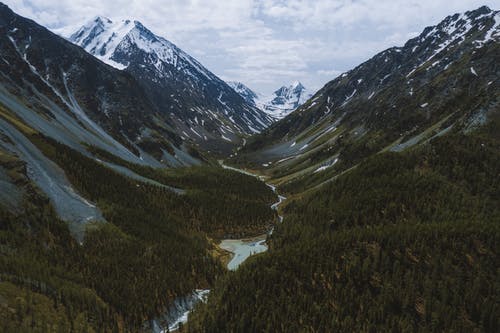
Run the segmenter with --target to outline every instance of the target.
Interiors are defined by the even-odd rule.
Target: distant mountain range
[[[149,99],[157,108],[162,117],[166,117],[172,129],[183,138],[194,142],[205,150],[224,151],[240,142],[242,136],[258,133],[269,125],[273,121],[268,115],[243,99],[224,82],[189,55],[167,40],[154,34],[138,21],[124,20],[114,22],[104,17],[96,17],[70,36],[69,40],[104,62],[133,76],[141,86]]]
[[[309,99],[312,95],[299,81],[295,81],[290,85],[281,87],[268,96],[258,93],[253,91],[242,83],[233,81],[228,83],[231,87],[245,99],[249,103],[257,107],[271,116],[276,119],[281,119],[288,115]]]

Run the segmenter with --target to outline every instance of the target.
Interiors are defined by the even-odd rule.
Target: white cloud
[[[443,18],[457,11],[463,11],[470,10],[485,4],[485,0],[455,0],[451,1],[439,0],[311,0],[259,0],[260,6],[263,15],[283,22],[287,22],[299,28],[310,28],[328,30],[333,26],[340,26],[347,29],[356,29],[358,25],[397,27],[405,27],[409,24],[416,23],[427,24]],[[489,1],[493,7],[494,1]]]
[[[311,88],[319,87],[342,72],[352,68],[385,48],[395,45],[402,45],[406,40],[422,31],[425,26],[437,23],[447,15],[476,8],[483,4],[484,0],[257,0],[233,0],[229,1],[211,0],[117,0],[110,1],[94,0],[3,0],[12,9],[60,33],[68,34],[96,15],[103,15],[113,19],[130,18],[139,20],[154,32],[170,40],[198,59],[206,66],[224,79],[238,80],[248,84],[257,91],[269,92],[281,85],[298,79]],[[492,7],[496,1],[486,0],[486,4]]]
[[[317,74],[322,76],[326,76],[330,78],[334,78],[342,74],[342,71],[334,69],[329,69],[331,70],[317,70],[316,72]]]

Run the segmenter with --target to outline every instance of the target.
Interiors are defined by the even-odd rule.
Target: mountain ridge
[[[124,20],[114,22],[107,18],[97,17],[90,21],[70,36],[69,40],[85,49],[89,53],[113,66],[134,76],[146,92],[149,98],[170,121],[184,139],[188,139],[208,151],[227,151],[240,142],[243,136],[259,132],[273,122],[269,116],[247,102],[224,82],[189,55],[164,38],[156,35],[138,21]]]
[[[500,37],[500,13],[483,6],[475,10],[448,16],[436,25],[425,28],[420,35],[408,41],[401,47],[393,47],[379,53],[363,63],[329,82],[310,99],[284,119],[275,123],[259,135],[253,137],[232,161],[239,163],[250,163],[254,167],[261,169],[279,181],[293,183],[293,179],[302,179],[302,183],[317,184],[355,165],[363,157],[383,149],[398,150],[408,149],[417,144],[426,142],[436,135],[442,135],[453,128],[465,130],[486,123],[487,116],[498,111],[498,52]]]

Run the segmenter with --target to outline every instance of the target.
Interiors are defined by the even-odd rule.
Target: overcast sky
[[[448,15],[473,9],[485,4],[495,10],[499,0],[291,0],[58,0],[2,0],[19,14],[33,19],[39,23],[62,34],[69,34],[97,15],[103,15],[113,20],[126,18],[137,19],[155,33],[166,38],[194,57],[224,80],[241,81],[257,92],[270,93],[282,85],[298,80],[313,91],[319,89],[322,85],[388,47],[403,45],[406,40],[419,34],[426,26],[436,24]]]

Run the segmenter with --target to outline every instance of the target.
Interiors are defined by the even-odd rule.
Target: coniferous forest
[[[267,186],[253,177],[215,167],[198,167],[174,171],[136,168],[166,185],[182,187],[186,193],[178,194],[167,188],[130,179],[119,174],[55,141],[36,134],[31,140],[65,170],[68,177],[78,190],[100,207],[107,221],[88,226],[81,245],[70,233],[67,223],[59,220],[47,199],[31,185],[21,214],[14,214],[1,209],[0,249],[2,304],[0,331],[5,332],[32,331],[37,332],[74,332],[135,331],[152,315],[162,313],[176,297],[191,293],[196,288],[207,288],[225,271],[214,249],[214,240],[231,236],[261,234],[275,221],[275,214],[268,206],[276,197]],[[21,170],[18,178],[25,178]]]
[[[194,313],[189,328],[192,332],[496,332],[500,329],[499,258],[500,230],[500,128],[497,122],[473,134],[453,134],[432,140],[429,144],[404,153],[383,153],[373,156],[351,171],[339,177],[323,188],[287,202],[284,208],[284,222],[276,227],[271,240],[269,252],[253,258],[237,272],[227,275],[217,286],[208,304],[199,306]]]

